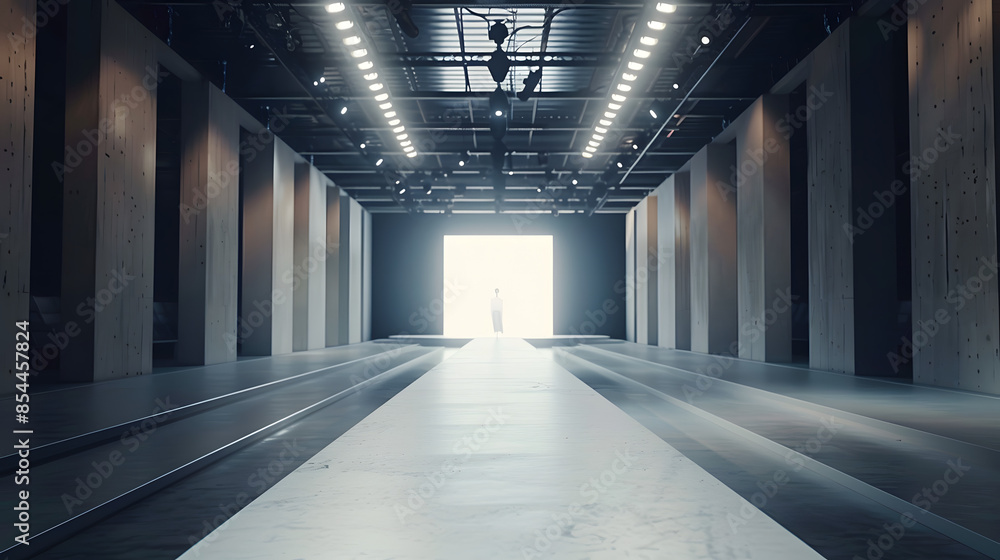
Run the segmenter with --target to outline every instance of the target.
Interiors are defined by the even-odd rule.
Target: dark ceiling
[[[449,0],[344,0],[344,10],[330,14],[327,1],[278,2],[163,0],[123,0],[123,4],[146,25],[261,121],[280,114],[290,124],[278,135],[372,212],[625,212],[711,140],[860,6],[861,1],[674,2],[677,11],[662,14],[655,3],[572,0],[557,3],[481,0],[459,4]],[[490,26],[501,21],[512,34],[500,43],[512,66],[501,85],[508,98],[509,113],[495,118],[489,97],[497,86],[486,64],[498,46],[489,37]],[[620,83],[632,86],[605,133],[593,137]],[[541,82],[525,102],[517,97],[530,71],[542,68]],[[490,127],[505,122],[507,131],[495,137]],[[636,59],[635,48],[648,49],[649,58]],[[640,45],[642,36],[657,39],[656,45]],[[341,20],[354,23],[348,30],[335,28]],[[623,73],[635,74],[634,82],[622,82]],[[344,45],[348,37],[359,37],[360,44]],[[471,157],[465,166],[459,164],[466,149]],[[367,87],[377,82],[385,86],[375,93]],[[638,71],[627,68],[629,62],[643,63]],[[649,110],[653,104],[660,110],[654,119]],[[395,126],[408,137],[398,141]],[[373,68],[358,69],[367,60]],[[373,98],[387,92],[387,101]]]

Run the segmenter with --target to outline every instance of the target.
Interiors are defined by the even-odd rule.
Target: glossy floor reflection
[[[767,516],[753,514],[756,508],[552,360],[551,355],[518,339],[477,339],[437,366],[254,501],[181,557],[223,559],[330,558],[591,558],[776,559],[805,560],[822,557]]]

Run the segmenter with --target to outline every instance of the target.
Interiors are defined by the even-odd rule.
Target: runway
[[[217,529],[215,533],[188,551],[181,559],[378,558],[599,558],[772,559],[804,560],[822,557],[767,516],[740,514],[755,507],[555,363],[550,356],[519,339],[476,339],[419,379]]]

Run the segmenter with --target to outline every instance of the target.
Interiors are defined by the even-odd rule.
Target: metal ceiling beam
[[[412,94],[402,93],[393,95],[395,101],[421,101],[454,99],[459,100],[474,100],[478,97],[470,97],[470,93],[455,91],[422,91]],[[607,95],[583,92],[535,92],[531,98],[559,101],[582,101],[605,100]],[[247,101],[310,101],[311,97],[279,94],[271,95],[239,95],[233,94],[233,99]],[[744,102],[756,100],[759,95],[753,96],[733,96],[719,93],[688,97],[687,101],[726,102]],[[648,100],[659,99],[663,97],[651,93],[633,95],[629,98],[635,100]],[[345,97],[349,101],[360,100],[368,100],[369,96]],[[485,103],[489,100],[484,94],[480,97]]]

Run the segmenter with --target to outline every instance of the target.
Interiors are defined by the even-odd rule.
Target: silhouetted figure
[[[503,332],[502,320],[503,300],[499,296],[499,289],[495,289],[495,296],[491,301],[491,308],[493,325],[493,329],[497,336]]]

